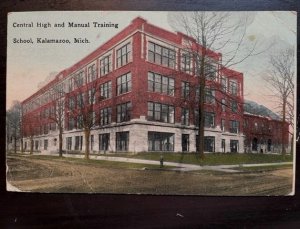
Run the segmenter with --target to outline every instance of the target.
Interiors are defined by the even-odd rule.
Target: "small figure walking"
[[[164,160],[162,154],[160,157],[160,168],[164,167],[163,166],[163,164]]]

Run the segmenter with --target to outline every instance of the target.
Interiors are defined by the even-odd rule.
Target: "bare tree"
[[[270,60],[269,61],[270,65],[270,69],[265,79],[270,89],[273,93],[277,101],[278,106],[280,115],[282,119],[282,131],[281,136],[282,154],[286,154],[286,148],[284,142],[285,137],[284,126],[287,121],[293,128],[294,124],[294,92],[295,70],[294,60],[295,56],[294,49],[292,46],[291,48],[284,49],[270,56]],[[294,135],[292,131],[292,140]]]
[[[170,21],[174,28],[182,31],[195,41],[194,42],[187,40],[183,51],[189,54],[195,63],[194,68],[195,68],[194,72],[197,77],[196,87],[200,89],[197,95],[198,120],[199,152],[201,157],[204,158],[204,127],[205,111],[204,106],[206,94],[206,89],[209,88],[222,91],[219,86],[212,83],[208,84],[210,76],[215,75],[223,69],[242,62],[251,56],[260,54],[256,50],[257,44],[257,40],[251,44],[247,44],[246,33],[247,26],[251,21],[251,15],[239,14],[239,16],[233,13],[225,12],[190,12],[186,13],[174,13],[170,15]],[[222,51],[222,56],[218,52]]]
[[[96,72],[94,69],[88,73],[87,82],[85,83],[84,71],[79,72],[73,79],[73,84],[71,87],[73,87],[76,89],[71,91],[67,96],[68,102],[68,107],[67,111],[68,119],[76,120],[77,125],[75,126],[79,129],[83,129],[84,134],[85,146],[85,159],[89,159],[90,149],[90,143],[91,129],[97,124],[95,108],[97,90],[99,86],[99,82],[96,78]],[[102,96],[99,96],[100,101]]]
[[[13,104],[13,106],[8,110],[6,115],[7,117],[7,136],[9,140],[13,143],[13,149],[16,154],[17,151],[17,143],[21,138],[22,140],[21,125],[21,118],[22,114],[21,105],[19,101],[14,101]],[[20,142],[20,144],[22,148],[22,144]]]
[[[38,135],[39,133],[40,118],[38,115],[34,114],[29,114],[31,115],[24,115],[22,118],[22,129],[23,137],[27,138],[27,137],[29,138],[30,148],[30,154],[33,154],[34,146],[34,136]]]
[[[63,153],[62,147],[63,143],[63,133],[64,129],[65,113],[65,96],[64,85],[61,83],[52,88],[52,102],[50,112],[48,118],[52,122],[56,123],[59,134],[59,146],[58,153],[59,151],[59,156],[62,157]]]

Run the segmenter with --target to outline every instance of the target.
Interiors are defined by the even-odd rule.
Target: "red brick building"
[[[62,96],[65,102],[64,115],[63,150],[84,150],[83,137],[83,132],[79,122],[84,117],[71,115],[77,108],[80,101],[89,101],[90,96],[95,97],[93,104],[93,120],[95,124],[92,128],[90,142],[91,150],[97,152],[108,151],[112,152],[121,151],[140,152],[147,151],[165,151],[176,152],[187,151],[191,152],[196,151],[197,128],[197,93],[199,93],[197,71],[197,62],[190,53],[189,49],[193,52],[202,48],[195,40],[181,33],[173,33],[153,25],[141,18],[135,18],[130,25],[90,54],[71,67],[60,72],[56,78],[23,102],[23,121],[24,147],[28,150],[30,144],[34,144],[34,149],[41,151],[58,151],[58,134],[57,125],[49,118],[49,114],[54,112],[53,102]],[[206,64],[205,119],[205,152],[244,152],[245,131],[242,124],[244,119],[243,102],[243,74],[222,66],[220,53],[207,50],[210,62]]]
[[[281,153],[281,147],[282,143],[283,143],[286,148],[290,147],[289,146],[289,125],[286,121],[282,126],[282,121],[271,119],[267,117],[245,113],[244,116],[244,128],[246,152],[256,152],[265,153],[270,152]],[[283,142],[282,139],[282,132],[284,132],[284,137]]]

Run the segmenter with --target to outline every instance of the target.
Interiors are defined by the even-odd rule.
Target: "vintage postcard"
[[[295,121],[296,49],[296,28],[297,13],[292,11],[226,12],[108,11],[46,11],[42,12],[12,12],[8,14],[7,55],[6,145],[7,191],[58,193],[101,193],[247,196],[294,195],[296,125]]]

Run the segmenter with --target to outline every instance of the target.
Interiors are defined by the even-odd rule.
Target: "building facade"
[[[271,119],[267,117],[245,113],[244,116],[244,122],[245,146],[245,151],[247,152],[266,153],[270,152],[275,153],[280,153],[282,149],[282,142],[288,152],[289,146],[289,125],[286,121],[283,125],[282,121]],[[284,133],[284,135],[281,134]]]
[[[68,151],[81,151],[85,148],[82,122],[91,117],[92,123],[90,140],[90,151],[95,152],[143,152],[147,151],[188,152],[195,152],[197,147],[198,111],[199,78],[197,71],[197,60],[193,53],[203,49],[195,40],[179,32],[173,33],[153,25],[138,17],[127,27],[86,57],[71,67],[62,71],[49,83],[34,94],[22,102],[23,112],[23,122],[24,149],[28,151],[31,146],[34,151],[58,152],[58,133],[59,126],[57,120],[57,100],[63,107],[62,117],[63,139],[63,150]],[[243,74],[224,67],[221,62],[222,54],[206,50],[209,61],[205,66],[206,87],[205,92],[205,152],[244,152],[246,147],[244,146],[245,134],[243,122],[244,118],[243,104],[244,100],[243,85]],[[91,108],[91,115],[86,116],[83,112],[87,107]]]

